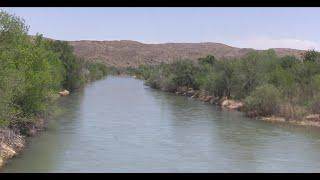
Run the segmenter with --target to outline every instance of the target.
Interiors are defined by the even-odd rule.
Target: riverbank
[[[44,125],[44,119],[47,119],[47,113],[51,113],[49,109],[58,93],[60,91],[60,96],[65,96],[77,89],[83,88],[88,83],[104,77],[108,74],[108,67],[104,64],[97,62],[88,61],[75,55],[72,48],[67,41],[57,41],[44,38],[39,33],[35,36],[29,36],[28,31],[29,27],[22,18],[4,11],[0,11],[0,27],[8,27],[0,29],[0,32],[2,40],[0,50],[0,57],[1,61],[0,72],[0,87],[1,91],[0,96],[0,128],[1,132],[0,136],[1,140],[0,149],[1,164],[12,157],[23,148],[25,140],[25,136],[33,136],[43,129]],[[63,89],[67,90],[59,91]]]
[[[7,161],[8,160],[12,158],[20,152],[25,146],[26,141],[26,137],[21,135],[22,134],[18,132],[11,129],[6,128],[4,129],[0,129],[0,168],[4,166]]]
[[[0,170],[7,162],[7,161],[19,154],[25,147],[27,142],[27,138],[29,137],[33,137],[39,134],[39,133],[45,129],[46,118],[38,117],[33,121],[35,122],[28,123],[24,126],[23,130],[23,134],[21,129],[17,128],[0,128]]]
[[[121,173],[144,172],[257,172],[315,172],[319,171],[320,144],[317,140],[320,136],[318,128],[311,128],[259,121],[245,117],[241,112],[222,110],[222,108],[186,97],[177,96],[171,93],[167,93],[144,86],[142,81],[133,78],[112,76],[105,79],[97,81],[89,85],[82,91],[60,99],[58,104],[65,110],[60,117],[50,118],[44,131],[37,136],[29,138],[23,151],[16,157],[12,159],[1,169],[1,173],[54,173],[77,172],[81,173],[92,172],[117,172]]]
[[[198,100],[215,103],[234,109],[240,108],[241,104],[245,103],[244,108],[238,109],[245,112],[248,117],[263,119],[270,121],[283,121],[301,125],[319,126],[320,118],[320,75],[318,58],[320,54],[313,51],[307,51],[303,56],[302,60],[296,59],[292,57],[279,57],[272,51],[251,52],[244,57],[233,59],[217,59],[213,56],[209,55],[206,57],[200,58],[196,61],[192,61],[187,59],[182,59],[169,64],[163,64],[151,66],[142,65],[137,68],[132,70],[128,70],[129,73],[145,80],[146,84],[153,88],[184,95],[192,97],[192,91],[187,89],[180,91],[181,87],[187,87],[196,90],[203,90],[207,92]],[[229,100],[223,103],[221,102],[226,96]],[[243,102],[236,102],[233,100],[239,100]]]
[[[209,93],[203,90],[194,90],[191,88],[183,87],[179,87],[174,93],[177,95],[189,97],[196,100],[211,104],[214,104],[219,106],[225,109],[243,112],[244,108],[244,103],[240,101],[231,99],[214,97],[210,95],[209,94]],[[307,126],[320,127],[320,115],[318,114],[310,114],[299,120],[297,119],[286,119],[288,118],[273,115],[269,116],[258,116],[253,113],[246,113],[246,116],[252,118],[259,120],[271,122],[284,123],[288,123],[296,125],[305,126]],[[161,89],[159,89],[163,91],[165,90]]]

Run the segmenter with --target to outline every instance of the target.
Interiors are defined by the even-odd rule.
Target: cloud
[[[320,43],[313,41],[306,40],[292,39],[279,39],[261,38],[255,38],[251,39],[234,41],[233,45],[237,47],[246,48],[250,48],[259,49],[264,50],[262,49],[277,48],[288,48],[305,50],[314,49],[319,51],[320,49]]]

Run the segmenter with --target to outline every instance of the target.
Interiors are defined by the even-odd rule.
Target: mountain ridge
[[[190,43],[176,43],[172,42],[155,44],[149,44],[131,40],[114,40],[108,41],[104,40],[100,41],[96,40],[78,40],[76,41],[67,41],[74,49],[75,54],[90,61],[100,62],[110,66],[121,67],[136,67],[141,64],[155,65],[163,62],[168,63],[174,62],[178,59],[189,59],[194,60],[209,55],[213,55],[219,59],[224,58],[232,58],[241,57],[252,51],[264,51],[251,48],[240,48],[231,46],[221,43],[210,42]],[[280,56],[292,55],[301,58],[305,50],[294,49],[290,48],[269,48],[275,50],[276,54]]]

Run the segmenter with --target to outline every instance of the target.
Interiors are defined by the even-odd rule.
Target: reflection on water
[[[59,118],[51,121],[47,131],[32,140],[26,150],[20,155],[9,163],[3,172],[317,172],[320,168],[320,134],[319,129],[280,124],[274,124],[245,118],[241,113],[226,111],[216,106],[210,105],[184,97],[177,96],[151,89],[143,85],[142,81],[130,78],[110,76],[106,79],[88,85],[83,91],[61,99],[61,106],[66,107],[66,112]]]

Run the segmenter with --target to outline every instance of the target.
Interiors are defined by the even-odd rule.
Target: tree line
[[[201,58],[196,61],[186,59],[178,60],[170,64],[161,64],[153,66],[142,65],[137,68],[129,68],[128,72],[146,80],[146,84],[154,88],[161,89],[165,91],[173,92],[177,91],[179,87],[187,87],[196,90],[204,90],[207,94],[215,97],[233,99],[243,101],[245,105],[244,109],[248,115],[259,116],[279,115],[288,119],[300,118],[310,113],[320,113],[320,53],[314,50],[306,51],[302,58],[298,58],[294,56],[287,56],[281,57],[277,56],[274,50],[267,50],[263,51],[253,51],[242,57],[238,58],[225,58],[217,59],[211,55]]]
[[[107,74],[108,70],[105,65],[98,63],[92,63],[75,56],[72,48],[67,42],[50,40],[38,35],[32,37],[28,35],[29,27],[22,18],[4,11],[0,11],[0,127],[9,127],[21,129],[26,124],[33,123],[37,117],[47,110],[48,106],[57,98],[57,93],[63,89],[71,91],[83,87],[87,82],[101,78]]]

